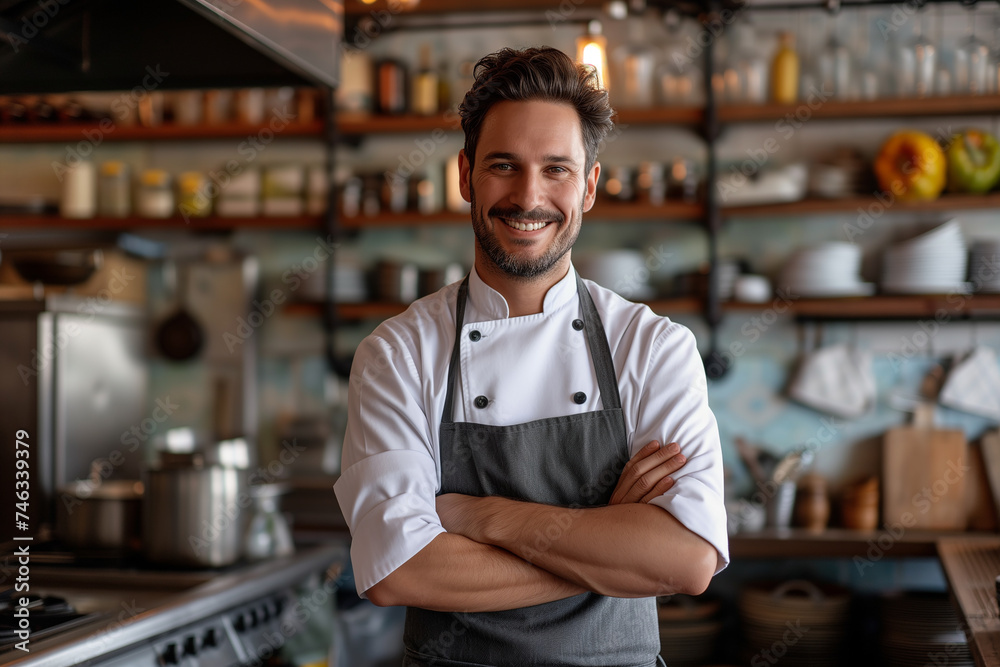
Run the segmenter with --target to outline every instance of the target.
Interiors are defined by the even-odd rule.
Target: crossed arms
[[[675,442],[663,448],[655,440],[636,453],[624,468],[609,505],[595,508],[573,509],[500,498],[447,494],[437,497],[437,511],[446,532],[436,536],[423,549],[366,591],[370,600],[378,606],[403,605],[442,611],[480,612],[520,608],[565,598],[588,591],[616,597],[648,597],[678,593],[698,594],[705,590],[718,565],[716,548],[685,527],[667,511],[647,502],[671,489],[674,474],[686,461]]]

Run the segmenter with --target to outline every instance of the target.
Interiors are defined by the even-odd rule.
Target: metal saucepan
[[[98,478],[80,480],[58,489],[56,528],[57,535],[72,549],[80,553],[93,552],[138,553],[141,549],[141,513],[143,493],[143,483],[137,480],[102,480]]]
[[[143,543],[145,556],[149,561],[179,566],[218,567],[231,564],[241,557],[251,501],[246,492],[246,470],[225,465],[207,464],[201,454],[162,455],[159,466],[147,470],[145,481],[146,492],[143,507]]]

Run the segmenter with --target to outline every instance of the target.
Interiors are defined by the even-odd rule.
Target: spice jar
[[[136,211],[139,216],[150,218],[168,218],[174,214],[175,202],[174,194],[171,187],[171,178],[165,170],[155,169],[147,169],[141,174],[136,195]]]
[[[208,190],[208,182],[205,176],[198,172],[184,172],[178,176],[178,210],[185,219],[189,217],[205,217],[211,215],[212,203]]]
[[[873,530],[877,528],[879,515],[879,483],[877,477],[871,477],[846,488],[843,494],[841,506],[842,514],[842,522],[845,528],[857,530]]]
[[[131,173],[127,164],[119,161],[103,162],[100,168],[98,206],[99,215],[103,217],[123,218],[131,215]]]
[[[796,496],[796,506],[795,510],[796,524],[811,532],[821,532],[826,529],[830,513],[830,507],[825,478],[817,474],[812,473],[804,476],[800,479]]]
[[[66,218],[93,218],[97,209],[96,194],[96,170],[92,162],[83,160],[70,167],[62,174],[63,186],[63,194],[60,205],[60,214]]]

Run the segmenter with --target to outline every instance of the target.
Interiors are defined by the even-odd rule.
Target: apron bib
[[[607,505],[628,457],[627,437],[612,358],[603,325],[586,287],[577,276],[580,311],[604,410],[545,419],[509,426],[497,426],[453,421],[454,390],[468,288],[468,276],[457,294],[456,336],[449,368],[447,391],[440,428],[441,494],[454,492],[477,496],[497,495],[524,501],[577,508]],[[438,666],[443,667],[522,667],[529,665],[627,667],[651,667],[657,663],[660,642],[654,598],[624,599],[586,593],[553,602],[501,612],[461,613],[440,612],[408,607],[404,633],[405,654],[404,667]],[[528,545],[541,551],[564,531],[573,530],[571,517],[564,525],[555,525]]]

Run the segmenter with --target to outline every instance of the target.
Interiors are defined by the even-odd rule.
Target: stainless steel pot
[[[56,533],[67,546],[79,552],[138,552],[141,548],[141,510],[143,494],[143,484],[137,480],[109,480],[102,481],[98,478],[78,481],[58,489]]]
[[[252,500],[246,490],[247,470],[216,464],[207,465],[200,455],[163,458],[158,467],[147,470],[143,523],[144,554],[149,561],[179,566],[218,567],[231,564],[241,558],[246,524],[252,512]]]

